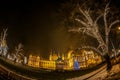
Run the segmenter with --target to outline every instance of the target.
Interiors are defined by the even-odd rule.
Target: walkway
[[[67,80],[94,80],[97,76],[98,78],[98,74],[99,76],[102,75],[100,76],[104,75],[102,74],[103,72],[105,76],[107,74],[106,69],[106,65],[105,65],[100,68],[94,71],[82,76],[70,79]]]
[[[102,66],[104,67],[99,68],[99,69],[85,75],[78,77],[70,79],[67,80],[104,80],[107,76],[106,65]],[[114,65],[111,71],[111,74],[108,75],[112,75],[120,71],[120,65],[118,64],[116,65]]]

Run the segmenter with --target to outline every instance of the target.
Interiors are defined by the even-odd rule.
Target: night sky
[[[57,15],[57,8],[59,8],[59,4],[63,1],[61,0],[55,0],[57,1],[51,0],[38,0],[40,1],[34,0],[27,1],[9,0],[1,0],[0,3],[0,30],[1,32],[3,28],[8,28],[8,37],[7,37],[9,49],[13,49],[17,44],[21,42],[24,46],[25,49],[27,53],[39,54],[43,56],[47,56],[43,54],[48,54],[48,52],[52,49],[63,52],[68,48],[75,45],[78,41],[71,42],[75,39],[71,39],[70,35],[67,31],[65,27],[63,27],[63,24],[59,21],[59,17],[61,17]],[[115,0],[117,1],[113,3],[116,5],[118,5],[120,4],[119,0]]]
[[[8,34],[7,38],[9,49],[9,50],[13,50],[17,44],[21,42],[24,46],[25,49],[27,53],[38,54],[48,54],[48,51],[49,53],[51,49],[58,51],[59,48],[64,46],[64,42],[67,43],[68,39],[69,38],[65,36],[68,36],[66,32],[68,31],[66,30],[64,31],[65,28],[60,25],[58,17],[56,13],[57,9],[58,6],[60,1],[44,0],[39,1],[31,0],[27,2],[21,1],[9,1],[5,0],[7,1],[0,1],[0,20],[1,32],[3,28],[8,28]],[[68,47],[68,46],[69,45],[65,46]],[[62,41],[63,43],[60,42]],[[42,55],[45,56],[47,55]],[[63,39],[64,37],[64,41]]]

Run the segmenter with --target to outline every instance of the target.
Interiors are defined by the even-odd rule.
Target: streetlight
[[[120,26],[116,28],[118,29],[119,30],[120,30]]]

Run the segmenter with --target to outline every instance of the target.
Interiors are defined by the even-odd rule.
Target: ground
[[[120,78],[120,64],[119,63],[115,65],[114,65],[111,71],[110,72],[109,74],[106,70],[106,65],[92,72],[85,75],[74,78],[68,79],[69,80],[119,80]]]
[[[120,78],[120,64],[116,64],[118,65],[115,65],[112,69],[111,73],[107,76],[106,76],[105,80],[119,80]]]
[[[101,64],[96,66],[96,67],[91,68],[86,70],[82,70],[70,71],[47,71],[34,68],[29,67],[22,65],[21,65],[17,63],[11,63],[11,62],[4,59],[5,58],[0,58],[0,63],[8,68],[9,65],[9,69],[14,71],[15,75],[14,73],[15,77],[17,74],[15,73],[18,73],[20,75],[29,76],[27,77],[36,78],[38,80],[44,79],[49,80],[57,80],[55,79],[60,80],[119,80],[120,78],[120,64],[118,63],[114,64],[111,71],[109,72],[111,73],[107,73],[106,68],[106,64],[104,63]],[[10,76],[10,75],[14,75],[13,74],[11,71],[7,70],[7,72],[10,72],[10,74],[8,73],[5,73]]]

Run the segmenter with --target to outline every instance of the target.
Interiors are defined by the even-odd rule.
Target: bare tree
[[[107,18],[109,11],[110,8],[109,7],[108,8],[109,4],[106,5],[104,9],[104,12],[100,14],[100,15],[96,17],[96,19],[93,18],[91,14],[90,9],[82,9],[79,5],[78,3],[78,6],[80,14],[84,15],[83,16],[82,18],[75,18],[75,20],[79,22],[79,23],[83,25],[83,27],[69,29],[69,31],[80,32],[86,33],[88,35],[95,38],[95,40],[96,38],[99,44],[97,48],[98,50],[100,49],[102,50],[102,54],[100,55],[104,56],[106,57],[104,57],[107,63],[107,70],[110,71],[112,67],[111,64],[109,53],[109,49],[108,51],[109,45],[109,34],[112,26],[119,22],[120,22],[119,20],[115,20],[115,21],[108,22],[108,18]],[[103,38],[101,33],[100,32],[99,27],[100,29],[100,24],[98,22],[99,19],[100,21],[101,17],[104,23],[102,26],[104,26],[105,34],[105,41]]]
[[[3,29],[3,33],[1,33],[1,37],[0,46],[1,54],[2,52],[3,56],[6,56],[7,54],[8,47],[6,42],[7,30],[8,29]]]
[[[15,61],[19,60],[18,55],[20,58],[20,55],[23,59],[24,57],[23,53],[22,55],[23,48],[22,50],[23,46],[20,42],[17,47],[15,49]]]

